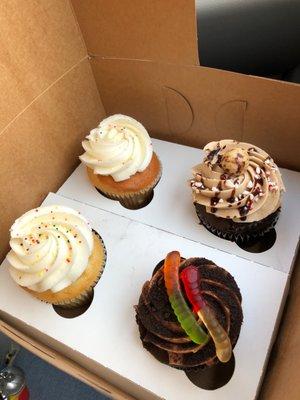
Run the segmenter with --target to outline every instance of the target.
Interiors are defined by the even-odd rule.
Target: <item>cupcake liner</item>
[[[280,214],[280,208],[262,220],[249,223],[237,223],[206,213],[205,207],[198,204],[194,203],[197,215],[201,224],[209,231],[213,234],[219,237],[227,240],[241,243],[251,241],[257,240],[262,238],[269,232],[273,229],[277,222]],[[223,226],[224,230],[216,226],[219,225],[220,221],[224,225],[228,224],[228,226]],[[217,223],[214,226],[213,222]]]
[[[41,299],[40,300],[48,304],[50,304],[64,308],[68,309],[77,308],[82,306],[88,302],[93,294],[93,289],[96,285],[101,277],[105,268],[107,257],[107,253],[105,245],[102,238],[101,237],[94,229],[93,232],[99,239],[103,248],[103,259],[101,267],[99,270],[99,273],[97,277],[91,285],[83,292],[74,297],[74,298],[62,301],[56,301],[51,302],[51,303]]]
[[[122,206],[129,209],[138,209],[144,207],[150,203],[154,195],[154,189],[159,182],[161,178],[162,173],[162,169],[160,169],[160,172],[152,183],[152,184],[145,188],[137,192],[125,193],[118,194],[109,192],[99,188],[100,187],[95,187],[97,191],[107,198],[114,200],[119,201]]]
[[[61,308],[70,309],[78,308],[84,305],[88,302],[89,302],[91,298],[93,295],[93,287],[90,288],[83,293],[73,299],[63,302],[56,302],[50,303],[53,305],[61,307]]]
[[[215,390],[224,386],[230,381],[234,373],[235,369],[235,358],[233,353],[231,359],[226,363],[218,362],[204,369],[197,368],[190,370],[184,370],[187,377],[193,384],[202,389],[207,390]]]

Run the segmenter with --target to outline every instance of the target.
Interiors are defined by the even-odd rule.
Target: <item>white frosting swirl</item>
[[[79,157],[81,161],[94,171],[95,174],[106,175],[111,175],[116,182],[122,181],[128,179],[136,173],[144,171],[150,163],[153,152],[151,140],[146,129],[136,120],[128,116],[117,114],[104,119],[97,128],[93,129],[82,143],[85,153]]]
[[[53,292],[57,292],[67,287],[77,280],[85,270],[88,264],[88,261],[93,249],[93,236],[91,228],[85,218],[76,211],[70,208],[62,206],[47,206],[37,208],[29,211],[15,221],[10,230],[11,238],[10,242],[11,250],[7,255],[7,259],[10,265],[9,272],[16,283],[37,292],[43,292],[50,289]]]

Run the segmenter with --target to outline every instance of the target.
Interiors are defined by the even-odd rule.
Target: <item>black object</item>
[[[297,65],[295,68],[287,72],[283,77],[284,80],[295,83],[300,83],[300,65]]]
[[[59,305],[52,305],[53,308],[56,313],[62,317],[69,319],[78,317],[86,312],[92,303],[94,296],[94,291],[95,290],[91,289],[85,303],[80,305],[81,306],[71,308],[67,308]]]
[[[249,74],[268,76],[278,75],[290,70],[300,64],[300,0],[196,0],[200,65]]]
[[[260,253],[269,250],[274,244],[276,240],[276,232],[274,228],[267,232],[261,239],[260,237],[246,241],[238,241],[236,242],[239,247],[246,251],[253,253]]]
[[[229,219],[218,217],[211,213],[206,212],[206,207],[195,202],[194,204],[200,223],[208,230],[215,235],[227,240],[234,241],[239,244],[240,248],[242,243],[253,243],[260,240],[273,229],[276,224],[280,214],[280,208],[260,221],[239,223]],[[269,248],[275,243],[276,237],[275,233],[275,239]]]
[[[188,378],[192,383],[200,388],[207,390],[215,390],[227,384],[230,380],[234,372],[235,368],[235,358],[233,352],[231,358],[227,363],[219,363],[210,367],[201,370],[193,369],[185,371],[185,373]]]

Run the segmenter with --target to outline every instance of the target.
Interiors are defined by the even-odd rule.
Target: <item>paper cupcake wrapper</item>
[[[77,296],[69,300],[61,302],[55,302],[51,303],[51,304],[59,306],[68,309],[81,307],[89,301],[93,293],[93,289],[97,284],[101,277],[105,268],[107,257],[107,253],[105,245],[103,240],[99,234],[94,230],[92,231],[97,235],[100,240],[103,247],[104,254],[103,261],[96,280],[91,284],[89,288],[88,288]]]
[[[167,352],[154,346],[149,343],[145,342],[142,338],[144,336],[146,329],[143,325],[138,316],[136,314],[136,322],[138,326],[140,336],[143,346],[157,361],[166,365],[170,367],[184,372],[187,371],[202,371],[207,368],[209,368],[208,364],[204,364],[192,367],[183,367],[172,365],[171,366],[168,362],[162,361],[162,360],[159,355],[160,352]],[[218,360],[216,356],[213,361],[212,365],[216,365],[218,362]]]
[[[235,232],[223,231],[212,225],[199,210],[195,205],[197,215],[201,224],[209,231],[213,234],[223,239],[236,242],[246,242],[264,237],[270,230],[274,228],[278,220],[280,213],[280,208],[275,211],[274,213],[267,217],[269,219],[268,224],[264,220],[251,223],[247,223],[249,224],[247,232],[242,225],[240,230],[239,227],[240,223],[237,223],[235,227]]]
[[[162,167],[159,173],[155,179],[152,184],[141,190],[136,192],[116,194],[117,193],[112,193],[106,190],[100,189],[97,187],[95,187],[98,192],[104,196],[115,201],[119,201],[122,206],[129,209],[138,209],[144,207],[150,203],[154,195],[154,189],[159,182],[161,178],[162,174]]]

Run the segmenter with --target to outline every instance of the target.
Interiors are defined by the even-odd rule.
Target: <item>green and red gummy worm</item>
[[[212,311],[205,301],[201,293],[200,286],[200,274],[198,268],[192,265],[185,268],[181,273],[179,279],[179,268],[181,261],[180,252],[174,251],[167,255],[164,264],[164,279],[170,303],[175,314],[180,324],[191,340],[197,344],[204,344],[208,342],[209,336],[196,319],[185,299],[180,286],[180,278],[183,283],[187,297],[193,308],[193,310],[206,327],[215,344],[217,357],[222,362],[227,362],[231,358],[232,350],[230,339],[224,329],[220,324]]]

